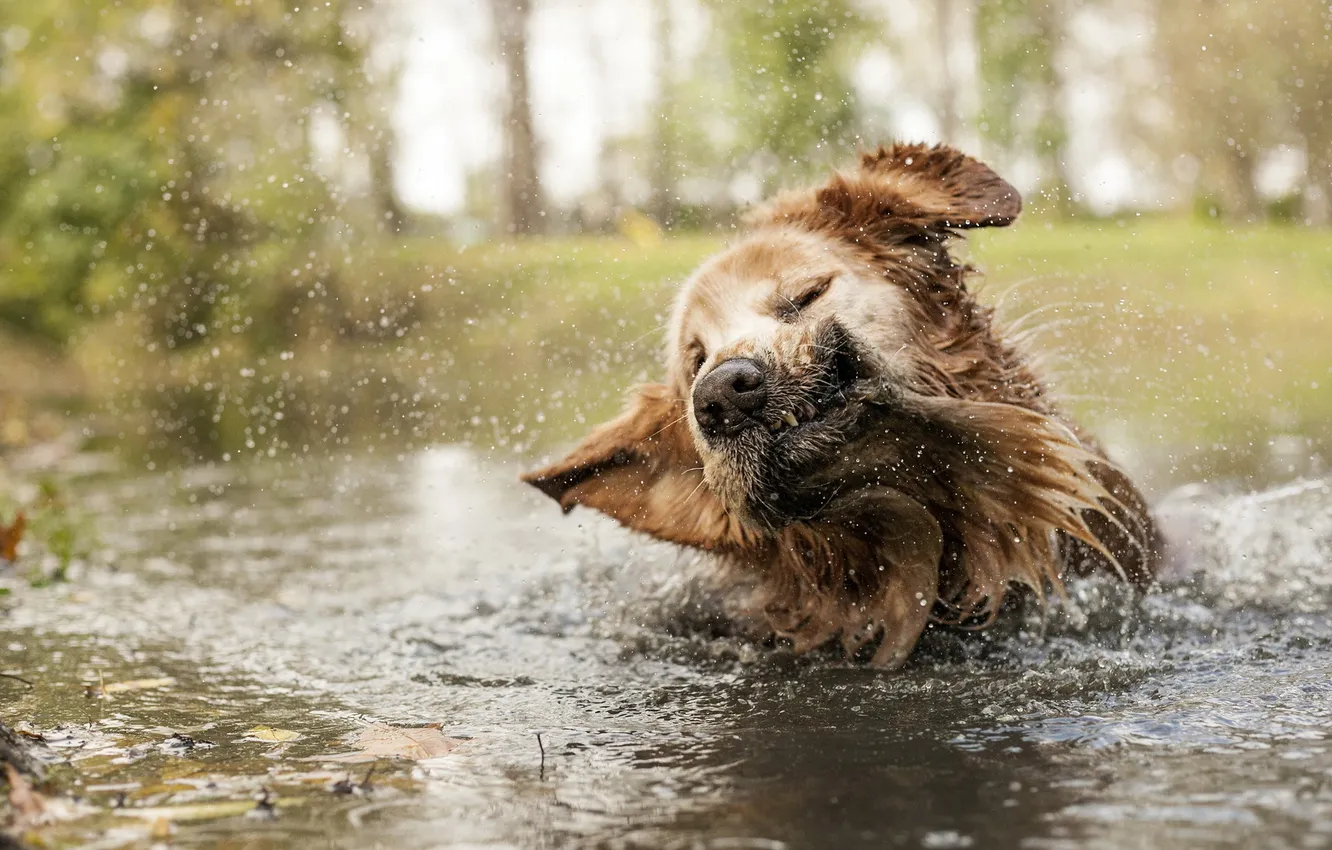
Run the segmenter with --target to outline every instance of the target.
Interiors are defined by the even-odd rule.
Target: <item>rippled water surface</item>
[[[932,634],[907,670],[888,674],[752,645],[725,635],[697,563],[580,511],[568,517],[515,482],[517,468],[447,447],[401,457],[95,477],[81,484],[108,553],[71,584],[35,591],[15,583],[0,622],[0,670],[29,680],[0,679],[0,719],[47,739],[53,782],[81,798],[87,815],[48,831],[52,843],[137,844],[169,827],[176,845],[404,847],[1320,847],[1332,845],[1332,487],[1315,477],[1249,494],[1195,486],[1168,496],[1161,511],[1189,548],[1171,584],[1140,600],[1113,586],[1085,582],[1048,618],[1031,611],[985,635]],[[451,750],[423,761],[337,762],[372,724],[436,725]],[[163,678],[172,684],[98,696],[107,683]]]

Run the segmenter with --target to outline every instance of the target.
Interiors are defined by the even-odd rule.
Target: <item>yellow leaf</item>
[[[651,218],[638,210],[630,208],[623,213],[617,223],[618,231],[636,246],[640,248],[650,248],[659,246],[662,242],[663,234],[661,227]]]
[[[173,806],[143,808],[127,807],[115,809],[113,813],[119,816],[139,818],[155,823],[161,819],[173,822],[201,821],[243,815],[256,809],[256,801],[221,801]],[[281,798],[270,804],[280,808],[285,808],[303,804],[307,798]]]
[[[283,743],[298,739],[301,735],[297,732],[260,725],[246,731],[247,736],[261,741],[277,743]]]
[[[175,684],[176,679],[168,677],[162,678],[133,680],[102,685],[100,690],[105,694],[111,694],[129,692],[139,690],[167,687]]]
[[[153,821],[149,836],[151,840],[164,841],[169,840],[172,834],[172,827],[169,819],[162,817],[158,817]]]

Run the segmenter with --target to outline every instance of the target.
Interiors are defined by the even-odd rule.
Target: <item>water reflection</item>
[[[716,766],[729,787],[726,802],[706,812],[678,815],[643,842],[645,846],[670,840],[682,846],[721,838],[731,846],[788,846],[797,847],[1014,845],[1024,838],[1048,835],[1042,816],[1060,806],[1067,796],[1048,787],[1049,763],[1035,747],[1015,746],[977,752],[964,751],[950,743],[958,726],[975,718],[976,701],[951,693],[946,681],[916,678],[912,683],[886,682],[870,672],[817,670],[785,681],[749,682],[716,708],[713,742],[694,762]]]
[[[266,782],[303,801],[270,824],[232,816],[180,830],[183,846],[241,838],[256,847],[317,840],[333,846],[361,846],[369,833],[394,846],[501,844],[625,847],[1139,846],[1223,846],[1242,836],[1289,843],[1332,827],[1324,786],[1332,663],[1327,486],[1313,484],[1246,498],[1208,489],[1182,493],[1173,503],[1214,547],[1199,549],[1212,569],[1140,601],[1109,586],[1085,583],[1050,617],[1029,616],[986,636],[934,633],[911,668],[893,675],[790,656],[717,634],[690,558],[631,536],[589,513],[566,516],[515,482],[515,467],[455,447],[421,453],[310,463],[201,467],[146,477],[111,475],[83,483],[113,556],[72,585],[38,593],[22,589],[0,628],[6,668],[40,679],[40,688],[0,704],[0,718],[52,730],[68,723],[145,748],[127,776],[136,788],[88,792],[94,804],[164,805],[208,796],[245,800]],[[296,774],[322,765],[291,760],[333,752],[367,718],[413,725],[436,723],[468,743],[444,758],[384,770],[383,791],[353,800],[327,792],[327,777],[302,790]],[[177,688],[89,703],[81,689],[98,678],[172,676]],[[180,731],[218,745],[185,761],[208,782],[177,787],[182,758],[158,745]],[[301,748],[275,753],[244,738],[260,722],[302,732]],[[72,773],[96,787],[94,764],[74,763]]]

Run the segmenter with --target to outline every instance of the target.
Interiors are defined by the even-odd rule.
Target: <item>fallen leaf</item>
[[[172,827],[169,819],[163,817],[159,817],[154,820],[149,834],[149,838],[156,841],[166,841],[170,839],[172,834]]]
[[[131,806],[113,810],[117,816],[139,818],[155,823],[163,819],[171,823],[209,820],[226,817],[245,815],[254,810],[261,804],[268,807],[286,808],[303,804],[307,798],[295,797],[286,797],[266,803],[250,800],[210,802],[172,806],[137,808]]]
[[[133,800],[150,799],[156,797],[164,797],[183,792],[187,792],[196,789],[196,785],[183,782],[161,782],[140,786],[136,786],[131,793],[126,795],[126,799]]]
[[[117,682],[101,685],[101,691],[105,694],[112,694],[166,687],[176,684],[176,679],[169,677],[146,679]]]
[[[5,763],[6,778],[10,787],[8,801],[13,810],[17,825],[21,827],[37,825],[45,821],[47,810],[47,799],[34,789],[22,775],[9,764]]]
[[[270,727],[265,725],[260,725],[248,730],[246,734],[248,738],[274,743],[282,743],[292,741],[301,737],[300,733],[288,730]]]
[[[340,754],[319,759],[325,761],[356,763],[370,762],[382,758],[399,758],[417,761],[439,757],[450,753],[463,740],[444,736],[437,724],[421,727],[395,727],[382,724],[375,724],[361,729],[356,743],[360,749],[356,752]]]
[[[97,811],[93,806],[66,797],[48,797],[36,791],[24,777],[9,764],[5,763],[6,778],[10,787],[8,801],[13,810],[12,828],[21,831],[26,829],[84,817]]]
[[[13,563],[18,560],[17,548],[22,540],[26,527],[26,518],[24,512],[20,511],[16,513],[12,524],[8,526],[0,524],[0,559]]]

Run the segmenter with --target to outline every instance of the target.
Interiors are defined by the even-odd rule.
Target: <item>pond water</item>
[[[47,740],[52,786],[82,801],[84,816],[43,830],[49,845],[131,846],[170,836],[176,846],[751,848],[888,847],[1324,847],[1332,843],[1332,488],[1317,473],[1256,490],[1194,485],[1165,497],[1162,510],[1176,534],[1192,538],[1189,575],[1139,600],[1110,585],[1083,583],[1047,618],[1032,610],[983,635],[933,632],[908,668],[890,674],[744,643],[719,627],[704,565],[581,511],[568,517],[516,481],[518,466],[461,448],[443,447],[405,455],[363,455],[338,461],[207,466],[156,474],[99,473],[78,482],[81,498],[98,521],[104,556],[69,584],[34,591],[16,583],[0,621],[0,670],[29,680],[0,679],[0,720]],[[369,730],[435,724],[443,746],[424,760],[343,761]],[[1291,479],[1284,454],[1271,475]],[[1139,451],[1137,467],[1160,466]]]

